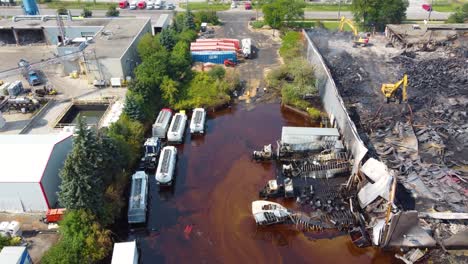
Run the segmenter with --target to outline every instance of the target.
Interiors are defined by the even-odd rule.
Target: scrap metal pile
[[[327,48],[321,51],[362,138],[368,147],[370,158],[360,171],[360,176],[355,179],[358,183],[360,205],[366,214],[367,230],[374,245],[383,247],[426,248],[439,247],[445,250],[456,248],[468,248],[468,121],[467,113],[468,105],[468,58],[454,57],[445,51],[429,53],[400,51],[397,55],[389,53],[385,59],[369,51],[362,54],[349,54],[346,49]],[[409,82],[408,93],[408,104],[385,104],[383,95],[379,91],[380,84],[400,77],[407,73]],[[400,184],[396,185],[395,177]],[[385,51],[380,50],[380,56]]]

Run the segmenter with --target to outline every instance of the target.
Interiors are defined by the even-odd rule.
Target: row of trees
[[[355,20],[364,28],[382,30],[386,24],[399,24],[405,19],[408,2],[407,0],[352,0],[352,9]],[[299,21],[304,19],[304,7],[306,7],[305,1],[295,0],[262,0],[257,4],[261,5],[265,23],[273,28],[277,29],[284,26],[289,27],[293,21]]]

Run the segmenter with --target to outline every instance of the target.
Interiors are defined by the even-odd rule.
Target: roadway
[[[174,12],[173,10],[134,10],[125,9],[119,10],[121,16],[149,17],[153,17],[155,18],[161,14],[166,14]],[[305,11],[305,19],[338,19],[338,12],[334,11],[331,12],[327,11]],[[412,5],[407,11],[407,19],[412,20],[420,20],[427,19],[428,13],[421,8],[419,9]],[[0,16],[5,17],[19,15],[23,15],[23,10],[19,7],[0,7]],[[431,20],[446,20],[451,13],[445,12],[439,12],[433,11],[431,15]],[[255,10],[245,10],[238,8],[225,11],[226,12],[244,14],[250,14],[255,17]],[[53,15],[56,11],[55,9],[41,8],[40,10],[42,15]],[[101,17],[105,16],[106,10],[93,10],[93,17]],[[72,15],[78,15],[83,11],[80,9],[71,9]],[[348,11],[340,13],[340,16],[352,17],[352,13]]]

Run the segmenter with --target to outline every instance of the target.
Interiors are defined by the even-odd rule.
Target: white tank
[[[194,134],[197,133],[203,134],[204,132],[205,123],[206,117],[206,113],[205,109],[201,108],[195,108],[193,111],[192,118],[190,124],[190,133]]]
[[[166,136],[170,123],[172,115],[172,110],[168,109],[169,108],[165,108],[160,111],[156,120],[152,127],[152,136],[155,137],[162,138],[166,138]]]
[[[172,185],[173,183],[174,174],[177,157],[177,149],[173,146],[167,146],[162,149],[157,168],[155,176],[156,180],[159,185],[168,186]]]
[[[185,113],[182,111],[176,114],[175,114],[171,122],[168,133],[167,134],[167,138],[168,142],[177,143],[182,143],[185,129],[187,121],[187,117]]]

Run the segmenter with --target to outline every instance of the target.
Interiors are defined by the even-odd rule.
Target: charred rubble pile
[[[350,231],[358,225],[358,220],[353,213],[350,207],[350,198],[357,195],[355,191],[349,191],[346,187],[346,183],[351,172],[350,156],[345,152],[337,130],[328,128],[309,128],[283,127],[282,140],[278,141],[276,151],[269,145],[265,146],[262,150],[253,152],[252,158],[258,162],[274,162],[278,168],[276,179],[269,180],[263,189],[259,191],[259,199],[275,199],[282,198],[286,200],[295,200],[299,210],[295,212],[287,210],[289,217],[284,217],[284,210],[266,211],[257,206],[253,214],[258,216],[257,225],[267,225],[280,223],[285,224],[293,224],[305,231],[321,231],[327,229],[336,229],[340,231]],[[307,137],[300,136],[296,133],[323,133],[327,136],[319,135],[310,136],[311,140],[301,141]],[[278,204],[274,204],[273,208],[280,208]],[[256,204],[265,204],[257,200]],[[276,211],[276,217],[269,217],[274,215]]]
[[[359,60],[348,62],[341,65],[332,62],[331,69],[343,97],[348,104],[360,104],[357,109],[359,129],[367,132],[369,149],[374,150],[374,158],[380,160],[383,164],[371,158],[367,173],[363,172],[366,168],[366,163],[360,171],[373,181],[360,183],[359,202],[366,212],[367,228],[374,245],[401,248],[443,248],[442,253],[449,249],[468,248],[468,179],[467,175],[468,157],[468,120],[467,116],[468,102],[468,63],[466,59],[456,58],[419,59],[417,54],[415,58],[400,56],[395,57],[389,67],[394,67],[409,77],[408,106],[382,105],[376,113],[376,106],[383,104],[381,99],[377,95],[370,102],[368,97],[358,101],[356,91],[365,91],[369,83],[362,76],[367,76],[365,72],[359,65]],[[398,197],[398,191],[391,188],[393,176],[409,193],[409,197]],[[382,178],[376,176],[375,171],[379,166],[381,170],[380,175],[387,175],[385,181],[378,185]],[[439,254],[441,262],[456,258],[448,254]],[[391,221],[398,220],[402,225],[392,227]],[[350,76],[344,72],[350,69],[358,72]],[[371,184],[373,188],[365,188]],[[388,224],[389,228],[382,228]]]

